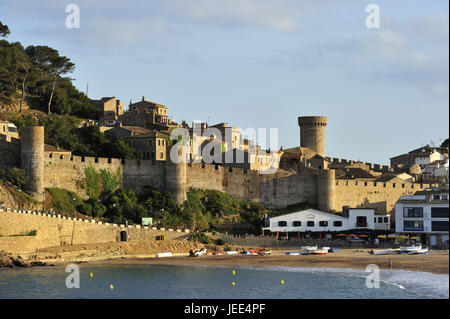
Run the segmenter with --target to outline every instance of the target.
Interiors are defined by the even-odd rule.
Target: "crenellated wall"
[[[29,211],[20,211],[4,210],[0,208],[0,250],[18,253],[26,253],[33,252],[39,249],[54,246],[73,244],[101,243],[116,242],[120,240],[120,232],[125,230],[129,237],[128,241],[155,241],[157,236],[164,235],[166,240],[171,240],[183,238],[191,230],[171,229],[159,228],[139,225],[129,226],[108,223],[104,223],[94,220],[87,220],[56,215],[52,215]],[[36,236],[23,236],[32,231],[36,231]]]
[[[85,178],[85,168],[91,166],[97,169],[109,169],[113,172],[120,168],[123,175],[123,166],[120,159],[96,158],[92,157],[59,155],[55,155],[51,153],[46,153],[44,156],[44,171],[43,182],[44,188],[54,187],[59,188],[63,188],[78,193],[84,197],[88,196],[86,195],[82,185]]]
[[[42,176],[39,169],[32,169],[29,173],[33,181],[42,180],[43,187],[55,187],[67,189],[76,192],[81,196],[86,197],[83,187],[85,176],[85,168],[91,166],[97,169],[108,169],[114,172],[120,169],[122,173],[124,189],[134,189],[137,193],[147,186],[172,193],[177,203],[182,203],[186,198],[186,193],[190,188],[207,189],[224,192],[236,199],[259,202],[269,207],[280,208],[290,205],[305,202],[321,210],[330,212],[341,211],[343,206],[376,208],[380,211],[392,212],[395,203],[403,194],[410,194],[427,186],[401,181],[393,180],[388,183],[360,182],[356,185],[354,180],[335,180],[335,170],[329,169],[306,167],[302,163],[298,164],[297,170],[290,171],[279,169],[273,174],[261,174],[257,171],[226,167],[218,165],[197,163],[187,164],[183,162],[176,164],[170,161],[134,160],[127,160],[73,156],[56,153],[43,153],[43,171]],[[41,156],[41,152],[36,152],[33,145],[39,144],[36,149],[41,147],[44,141],[29,135],[30,147],[22,148],[22,154],[34,159],[36,154]],[[336,159],[329,159],[333,163],[346,163],[346,160]],[[29,130],[32,136],[35,131],[39,138],[42,134],[41,130]],[[364,163],[374,169],[378,167],[369,163]]]

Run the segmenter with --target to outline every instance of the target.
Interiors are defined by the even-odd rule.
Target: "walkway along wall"
[[[120,240],[120,232],[124,230],[129,236],[129,241],[156,241],[155,236],[164,235],[166,240],[180,239],[185,237],[189,230],[183,230],[168,229],[137,225],[129,226],[99,222],[94,220],[84,220],[75,218],[65,217],[58,215],[54,216],[30,211],[7,211],[0,209],[0,250],[17,253],[25,253],[34,252],[38,249],[54,246],[76,244],[101,243],[116,242]],[[17,236],[29,233],[36,230],[36,236]]]

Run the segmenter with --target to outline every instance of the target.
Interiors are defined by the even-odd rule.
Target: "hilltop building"
[[[122,116],[124,112],[124,107],[122,102],[114,97],[104,97],[99,100],[93,100],[94,105],[98,107],[101,113],[100,121],[104,123],[113,122],[118,121],[120,116]]]
[[[444,187],[449,187],[449,173],[448,169],[449,165],[449,152],[448,147],[433,147],[427,144],[426,146],[416,149],[404,154],[394,157],[390,159],[391,165],[397,171],[407,172],[414,177],[416,181],[424,183],[436,183]]]
[[[138,126],[149,129],[166,130],[175,127],[179,127],[179,125],[171,120],[168,116],[167,107],[161,104],[156,103],[151,101],[145,100],[145,97],[142,97],[142,100],[136,103],[132,103],[130,102],[128,110],[119,118],[123,125],[128,126]]]

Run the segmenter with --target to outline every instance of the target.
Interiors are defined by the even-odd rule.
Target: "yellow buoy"
[[[284,284],[284,280],[281,280],[281,284],[285,285]]]
[[[234,276],[236,274],[235,270],[233,270],[232,273]]]
[[[91,271],[90,275],[91,279],[93,277],[93,273]]]
[[[232,286],[235,286],[235,282],[232,282]]]
[[[111,289],[109,290],[113,290],[114,288],[112,284],[111,284],[109,288]]]

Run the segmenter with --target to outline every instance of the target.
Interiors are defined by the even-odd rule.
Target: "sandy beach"
[[[203,256],[199,258],[192,258],[185,256],[177,256],[162,258],[126,258],[103,260],[102,263],[112,263],[117,264],[124,263],[131,264],[185,265],[235,266],[274,266],[307,267],[342,268],[364,269],[370,264],[376,264],[382,269],[388,269],[389,258],[392,263],[392,269],[427,272],[438,274],[449,274],[449,251],[432,251],[426,255],[370,255],[367,250],[360,250],[357,252],[353,249],[344,249],[344,250],[326,255],[308,255],[288,256],[284,254],[287,250],[273,250],[270,256],[260,256],[238,255],[225,256],[217,255]]]

